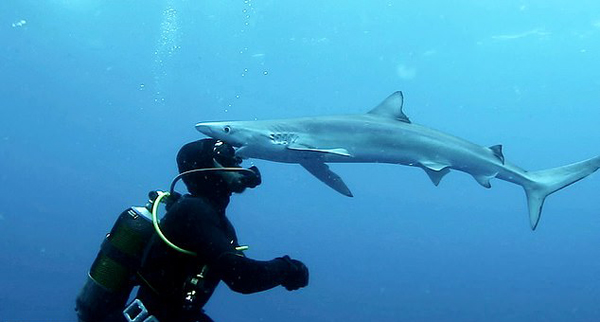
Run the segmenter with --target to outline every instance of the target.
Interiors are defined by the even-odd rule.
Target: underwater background
[[[133,205],[144,205],[149,190],[167,188],[176,173],[175,154],[184,143],[203,137],[194,128],[195,122],[215,120],[246,120],[365,113],[394,91],[404,91],[404,112],[415,122],[488,146],[503,143],[506,159],[530,171],[560,166],[600,155],[600,2],[590,0],[472,1],[328,1],[56,0],[4,0],[0,2],[0,316],[0,321],[75,321],[74,302],[102,240],[121,211]],[[530,231],[525,195],[521,187],[494,179],[492,189],[484,189],[466,173],[453,172],[436,188],[420,169],[386,164],[333,164],[331,168],[343,178],[356,197],[346,198],[319,182],[298,165],[246,160],[244,166],[257,165],[263,174],[262,186],[233,197],[228,211],[241,243],[250,244],[249,257],[264,260],[288,254],[305,262],[311,271],[309,287],[292,293],[280,288],[253,295],[236,294],[222,284],[204,309],[218,321],[600,321],[600,175],[596,174],[547,198],[538,230]]]

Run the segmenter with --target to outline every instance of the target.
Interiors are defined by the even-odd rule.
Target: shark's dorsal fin
[[[401,91],[397,91],[388,97],[381,103],[370,111],[367,113],[370,114],[392,118],[402,122],[411,123],[408,117],[404,114],[402,109],[403,105],[403,95]]]
[[[505,160],[502,150],[502,145],[496,145],[489,147],[489,148],[500,161],[504,164]]]

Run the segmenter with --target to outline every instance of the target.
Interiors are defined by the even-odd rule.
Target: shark
[[[438,185],[444,176],[453,170],[469,173],[482,187],[491,188],[490,180],[495,178],[519,185],[524,189],[527,198],[530,226],[533,231],[538,226],[544,202],[547,196],[588,176],[600,168],[600,156],[564,166],[540,171],[527,171],[508,161],[504,157],[502,145],[482,146],[461,138],[412,122],[403,110],[404,95],[398,90],[365,114],[322,116],[272,120],[200,122],[195,125],[197,130],[207,136],[227,142],[236,148],[236,155],[244,159],[253,158],[285,163],[299,164],[315,177],[336,191],[348,197],[354,196],[341,177],[330,169],[328,163],[388,163],[422,168],[434,185]]]

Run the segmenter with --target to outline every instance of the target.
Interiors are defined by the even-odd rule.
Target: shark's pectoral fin
[[[321,181],[338,192],[344,195],[349,197],[353,197],[353,195],[349,189],[343,181],[339,175],[330,170],[328,165],[324,163],[320,162],[304,162],[300,164],[304,167],[304,168]]]
[[[505,160],[502,150],[502,145],[496,145],[489,147],[489,148],[498,159],[504,164]]]
[[[438,186],[441,180],[444,176],[450,172],[449,166],[444,164],[428,161],[420,162],[421,166],[429,177],[434,185]]]
[[[491,188],[491,185],[490,180],[496,177],[497,173],[490,175],[473,175],[474,179],[481,185],[486,188]]]
[[[352,156],[346,149],[342,148],[324,149],[308,147],[304,145],[300,144],[289,144],[287,147],[288,149],[303,152],[312,152],[329,154],[333,154],[346,157],[350,157]]]

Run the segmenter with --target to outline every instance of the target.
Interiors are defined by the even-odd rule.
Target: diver
[[[221,280],[233,291],[246,294],[264,291],[280,285],[290,291],[307,286],[309,276],[307,267],[301,262],[285,256],[268,261],[253,260],[243,254],[244,246],[239,245],[234,228],[226,216],[226,208],[233,193],[240,193],[261,183],[260,173],[256,167],[242,168],[240,158],[236,157],[234,148],[225,142],[213,139],[203,139],[183,145],[177,156],[177,163],[180,175],[189,193],[182,196],[175,193],[168,196],[166,213],[160,221],[160,230],[154,213],[155,230],[142,227],[144,211],[133,207],[123,213],[120,218],[128,222],[127,229],[117,229],[117,223],[108,235],[88,275],[88,280],[77,299],[76,310],[80,321],[118,321],[137,320],[124,313],[125,304],[134,285],[140,285],[134,303],[140,303],[141,309],[136,308],[136,315],[142,310],[149,317],[162,322],[213,321],[202,309]],[[118,237],[124,231],[136,237]],[[119,274],[123,275],[118,282],[113,281]],[[143,244],[133,251],[134,245]]]

